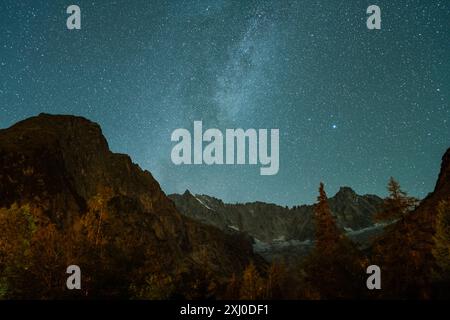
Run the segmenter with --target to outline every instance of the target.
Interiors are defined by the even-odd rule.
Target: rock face
[[[405,218],[395,223],[378,238],[374,245],[380,247],[387,246],[391,252],[395,252],[395,263],[400,260],[396,257],[403,257],[405,263],[401,262],[404,270],[408,270],[404,277],[409,276],[403,285],[404,290],[413,298],[429,298],[433,296],[432,290],[433,276],[435,265],[435,260],[432,252],[434,245],[433,237],[436,229],[437,207],[442,200],[450,201],[450,149],[448,149],[442,158],[441,169],[435,188],[426,198],[422,200],[419,206]],[[406,242],[403,238],[412,239]]]
[[[175,203],[180,212],[199,221],[216,226],[224,230],[231,229],[242,231],[261,241],[268,243],[293,240],[303,241],[314,237],[314,224],[313,220],[314,210],[314,205],[304,205],[291,208],[260,202],[241,204],[225,204],[221,200],[205,195],[193,195],[187,190],[183,195],[173,194],[169,196]],[[339,226],[347,232],[356,231],[373,226],[372,216],[378,211],[383,200],[375,195],[357,195],[350,187],[342,187],[335,196],[329,199],[330,208],[336,217]]]
[[[437,207],[442,200],[450,200],[450,149],[448,149],[442,158],[440,173],[434,190],[421,202],[419,206],[409,218],[408,223],[416,230],[418,242],[418,251],[426,256],[431,253],[432,239],[433,234],[434,234],[437,210]],[[424,258],[424,260],[432,261],[430,259]]]
[[[432,238],[434,231],[437,210],[437,207],[442,200],[450,200],[450,149],[448,149],[442,158],[440,173],[434,190],[423,200],[417,208],[408,218],[406,222],[408,227],[413,228],[417,238],[417,251],[425,255],[431,254]],[[433,259],[423,259],[430,261]]]
[[[89,211],[94,201],[107,203],[108,209],[131,224],[130,232],[141,232],[145,234],[145,246],[155,249],[157,259],[165,259],[170,268],[176,268],[182,265],[198,264],[199,259],[205,261],[216,273],[225,277],[235,272],[239,272],[254,258],[251,243],[243,236],[236,234],[226,234],[211,226],[205,226],[179,214],[172,201],[165,196],[157,182],[148,171],[144,171],[131,161],[129,156],[110,152],[99,125],[80,117],[42,114],[18,123],[7,129],[0,130],[0,208],[7,208],[13,205],[32,205],[39,208],[52,222],[62,229],[69,228],[75,219]],[[133,217],[130,221],[125,219]]]
[[[435,198],[436,197],[441,196],[441,198],[443,198],[450,195],[450,148],[449,148],[444,155],[442,159],[442,161],[440,173],[433,193]]]
[[[83,118],[68,116],[57,116],[42,114],[37,117],[31,118],[18,123],[10,128],[0,131],[0,207],[9,206],[14,202],[24,202],[37,201],[58,223],[70,223],[72,214],[83,213],[87,208],[88,199],[107,191],[113,194],[124,195],[139,200],[145,210],[158,212],[162,222],[161,229],[166,229],[170,224],[163,228],[164,220],[181,221],[173,207],[149,172],[143,171],[126,155],[111,153],[99,126]],[[179,233],[180,230],[171,229],[166,231]]]

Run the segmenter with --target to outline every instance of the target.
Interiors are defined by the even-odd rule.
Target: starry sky
[[[450,2],[442,0],[416,0],[336,1],[332,0],[264,1],[199,0],[185,1],[106,0],[100,1],[70,0],[0,0],[0,128],[7,127],[20,120],[43,112],[80,115],[99,123],[113,151],[129,154],[135,162],[152,173],[166,193],[190,191],[216,196],[228,202],[266,201],[286,205],[315,202],[319,182],[324,181],[329,195],[334,194],[343,185],[351,186],[357,193],[385,195],[388,177],[393,175],[410,194],[423,197],[433,189],[439,170],[441,157],[450,144]],[[194,120],[202,120],[204,128],[278,128],[280,132],[280,170],[276,176],[260,176],[259,165],[238,166],[174,165],[169,155],[175,143],[170,140],[171,132],[178,128],[192,129]],[[81,7],[82,30],[68,30],[66,7],[75,3]],[[381,8],[381,30],[368,30],[366,8],[374,3]]]

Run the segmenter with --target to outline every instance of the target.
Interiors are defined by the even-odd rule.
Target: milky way
[[[6,127],[24,118],[43,112],[81,115],[100,123],[113,151],[130,154],[134,161],[152,173],[167,193],[190,191],[213,195],[230,202],[263,201],[289,205],[314,202],[319,181],[324,181],[330,195],[343,185],[350,186],[360,193],[386,194],[385,187],[389,176],[395,176],[410,194],[422,197],[432,190],[438,174],[441,156],[450,145],[450,40],[450,6],[447,1],[376,1],[382,16],[381,30],[368,30],[366,8],[373,2],[361,1],[73,1],[22,1],[2,0],[0,6],[0,127]],[[202,120],[205,127],[228,128],[278,128],[280,132],[280,170],[276,176],[259,176],[259,166],[175,166],[170,159],[171,146],[170,133],[177,128],[191,128],[195,120]],[[80,5],[82,17],[82,30],[66,29],[66,7],[71,4]]]

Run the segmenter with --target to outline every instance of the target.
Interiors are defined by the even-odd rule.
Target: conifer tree
[[[417,251],[414,247],[417,240],[417,236],[414,231],[413,224],[406,219],[415,207],[417,203],[416,199],[407,195],[402,189],[397,181],[391,177],[387,187],[389,194],[385,200],[381,211],[375,215],[375,221],[385,221],[390,223],[385,229],[384,234],[379,237],[374,243],[373,252],[374,263],[379,266],[383,272],[383,283],[384,289],[382,293],[384,298],[398,298],[412,295],[416,290],[417,283],[423,281],[417,262]]]
[[[283,294],[283,290],[282,286],[287,285],[284,282],[285,274],[284,265],[274,262],[273,261],[268,269],[267,274],[267,278],[265,282],[265,299],[280,299]]]
[[[360,297],[365,288],[364,275],[365,277],[364,267],[366,263],[362,256],[353,243],[340,231],[332,214],[329,205],[323,183],[320,183],[318,201],[315,208],[315,226],[316,238],[315,247],[304,263],[305,279],[305,287],[302,291],[313,293],[314,299],[322,299],[351,298]]]
[[[390,177],[387,188],[389,193],[388,197],[384,201],[382,210],[374,217],[378,221],[390,221],[399,219],[403,220],[409,212],[413,210],[417,204],[417,200],[413,197],[408,196],[406,192],[402,190],[399,183],[392,177]]]
[[[260,275],[253,262],[251,262],[244,271],[242,278],[242,283],[240,291],[240,299],[247,300],[252,300],[261,299],[264,292],[264,284],[262,279]]]
[[[318,202],[315,208],[315,224],[316,246],[317,250],[324,252],[325,251],[333,249],[340,238],[340,233],[338,229],[334,218],[329,207],[326,193],[324,188],[324,184],[320,183],[319,191]]]

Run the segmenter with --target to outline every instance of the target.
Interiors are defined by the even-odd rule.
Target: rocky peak
[[[106,203],[111,215],[123,220],[131,227],[130,232],[145,235],[147,248],[154,248],[156,257],[176,267],[185,262],[197,259],[198,251],[206,247],[212,263],[221,274],[236,272],[243,268],[253,256],[250,243],[239,238],[229,236],[212,227],[205,226],[179,214],[172,201],[167,197],[151,174],[132,162],[128,155],[114,153],[110,151],[106,140],[99,125],[81,117],[62,115],[41,114],[20,122],[6,129],[0,130],[0,208],[9,207],[15,203],[19,205],[31,205],[37,207],[63,230],[73,225],[74,221],[88,212],[98,203]],[[123,230],[114,230],[120,235]]]
[[[219,199],[205,195],[188,196],[174,194],[169,196],[182,214],[223,229],[236,228],[249,234],[259,240],[269,242],[279,238],[299,240],[310,239],[314,234],[314,224],[313,220],[314,210],[314,205],[299,206],[291,209],[273,204],[261,202],[238,204],[228,204]],[[342,187],[335,196],[329,199],[330,207],[340,227],[347,230],[357,230],[368,227],[373,225],[372,217],[379,209],[382,199],[375,196],[370,197],[357,195],[350,187]],[[210,214],[213,209],[215,214]]]
[[[104,153],[108,151],[108,144],[102,133],[102,131],[99,125],[82,117],[67,115],[53,115],[42,113],[37,116],[19,122],[7,129],[0,130],[3,138],[10,138],[11,146],[14,144],[19,148],[28,143],[32,140],[39,147],[44,143],[54,143],[58,142],[60,147],[70,150],[74,147],[81,146],[86,149],[91,149],[96,148],[97,152]]]
[[[356,192],[351,188],[346,186],[342,186],[339,190],[335,195],[334,198],[352,199],[353,198],[357,196]]]
[[[0,201],[0,206],[8,206],[14,202],[25,202],[36,198],[41,200],[45,205],[46,210],[65,216],[73,212],[81,212],[85,210],[87,201],[93,197],[105,192],[139,198],[145,209],[155,209],[155,205],[163,207],[170,207],[170,202],[164,198],[159,185],[149,172],[143,171],[126,155],[109,152],[108,144],[99,125],[81,117],[65,115],[58,115],[40,114],[39,116],[30,118],[20,122],[7,129],[0,130],[0,193],[2,197]]]
[[[442,190],[447,193],[450,194],[450,147],[443,156],[442,158],[441,167],[438,179],[436,184],[435,191],[436,192]]]

